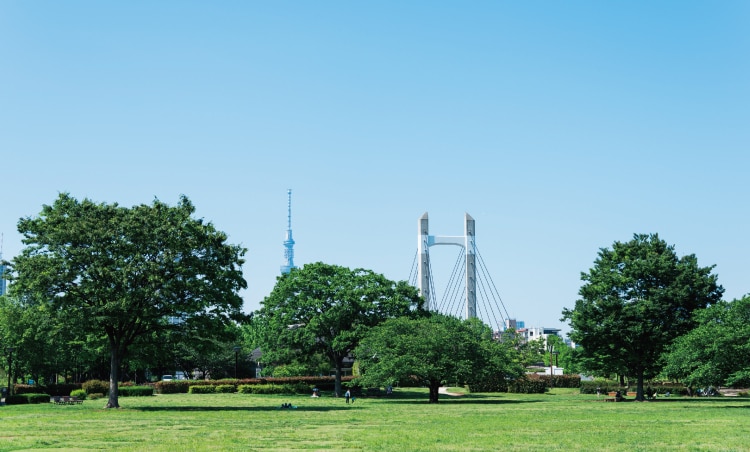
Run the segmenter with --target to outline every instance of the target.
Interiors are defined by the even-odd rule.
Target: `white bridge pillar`
[[[465,251],[466,267],[465,281],[466,319],[477,317],[476,308],[476,268],[475,221],[469,214],[465,214],[464,236],[433,236],[429,234],[428,214],[424,213],[419,219],[418,228],[418,265],[417,274],[418,288],[425,301],[428,310],[437,310],[437,300],[433,299],[434,295],[431,289],[431,274],[429,252],[430,247],[436,245],[453,245],[463,247]]]

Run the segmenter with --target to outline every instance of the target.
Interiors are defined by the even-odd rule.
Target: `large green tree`
[[[743,298],[730,302],[722,301],[696,313],[697,327],[686,334],[676,339],[667,356],[665,372],[670,378],[679,378],[690,386],[707,386],[738,385],[746,388],[750,383],[750,296],[746,294]]]
[[[614,242],[612,248],[601,248],[592,268],[580,276],[584,283],[579,291],[580,299],[576,301],[574,309],[563,309],[563,320],[568,320],[572,328],[571,339],[582,346],[580,361],[583,368],[593,372],[626,375],[637,379],[637,400],[644,400],[643,387],[644,378],[651,378],[660,372],[660,356],[674,340],[694,327],[693,312],[719,301],[724,290],[717,282],[717,276],[711,273],[713,267],[699,267],[696,255],[677,256],[673,248],[655,234],[636,234],[630,242]]]
[[[82,328],[81,335],[93,332],[107,337],[110,356],[110,390],[107,408],[118,407],[118,381],[121,362],[134,342],[152,333],[165,330],[204,331],[244,318],[239,290],[246,287],[241,268],[245,249],[228,243],[226,234],[217,230],[211,223],[192,217],[196,209],[184,195],[175,207],[159,201],[127,208],[114,204],[96,203],[87,199],[80,201],[63,192],[52,205],[44,205],[38,217],[21,218],[17,229],[24,237],[25,247],[11,264],[11,293],[30,297],[40,303],[47,303],[72,325]]]
[[[278,364],[290,363],[320,353],[326,356],[335,370],[335,392],[340,395],[343,362],[351,353],[368,330],[389,318],[402,316],[420,312],[422,300],[415,288],[404,281],[393,282],[381,275],[365,269],[353,269],[318,262],[306,265],[279,277],[272,293],[263,300],[261,308],[254,317],[257,331],[262,331],[262,345],[263,361]]]
[[[438,403],[439,388],[444,381],[464,383],[473,378],[489,378],[493,374],[499,373],[506,377],[517,377],[524,372],[518,361],[508,355],[509,349],[492,339],[492,330],[477,319],[463,321],[457,318],[433,312],[429,317],[392,319],[371,330],[355,350],[361,374],[358,380],[363,386],[377,386],[394,383],[409,378],[415,378],[429,388],[429,403]]]

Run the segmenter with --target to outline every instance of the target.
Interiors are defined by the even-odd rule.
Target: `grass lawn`
[[[122,409],[103,410],[106,400],[87,400],[81,405],[17,405],[0,407],[0,450],[122,450],[126,451],[271,450],[463,451],[530,450],[712,450],[733,451],[750,450],[750,398],[675,398],[646,402],[605,403],[590,395],[580,395],[574,390],[558,389],[544,395],[493,394],[441,395],[440,404],[428,405],[426,390],[396,390],[391,398],[358,398],[354,404],[346,405],[343,398],[292,396],[287,397],[234,394],[197,395],[161,395],[143,398],[120,398]],[[280,409],[283,402],[292,402],[296,409]]]

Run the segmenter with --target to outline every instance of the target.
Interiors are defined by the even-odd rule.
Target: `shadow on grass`
[[[276,411],[283,412],[294,412],[298,411],[313,412],[324,412],[337,411],[351,409],[351,407],[343,406],[329,406],[325,407],[309,406],[297,406],[297,408],[281,408],[273,406],[181,406],[169,406],[157,407],[152,406],[148,407],[128,407],[128,409],[133,411],[156,412],[183,411],[195,411],[218,412],[225,411],[268,412]]]
[[[484,404],[491,405],[516,404],[537,403],[542,400],[530,400],[508,399],[493,396],[478,394],[470,394],[454,395],[440,394],[438,404]],[[383,397],[391,403],[402,404],[429,404],[429,396],[424,392],[412,392],[402,390],[391,396]]]

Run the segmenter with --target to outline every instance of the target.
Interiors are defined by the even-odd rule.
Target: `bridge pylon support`
[[[476,302],[476,255],[475,232],[475,221],[467,212],[465,216],[463,236],[434,236],[429,234],[429,223],[428,214],[424,213],[420,218],[418,224],[418,263],[417,274],[418,288],[426,303],[426,308],[430,310],[437,310],[438,308],[432,289],[432,283],[429,248],[436,245],[452,245],[464,248],[465,256],[465,313],[467,319],[477,317]]]

